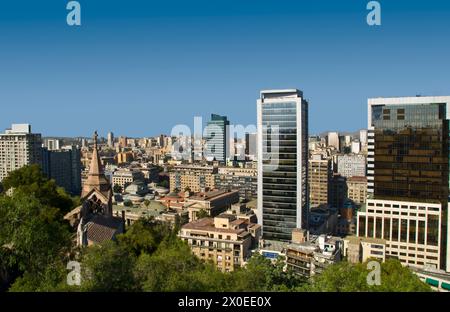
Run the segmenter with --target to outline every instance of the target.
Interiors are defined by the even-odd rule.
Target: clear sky
[[[227,115],[233,124],[247,125],[256,123],[256,100],[261,89],[276,88],[299,88],[310,102],[310,134],[329,130],[354,131],[367,125],[367,98],[383,96],[450,95],[450,1],[429,0],[425,1],[381,0],[382,26],[370,28],[366,22],[368,0],[188,0],[181,1],[169,0],[81,0],[82,26],[70,28],[66,23],[66,0],[1,0],[0,5],[0,132],[13,123],[31,123],[35,132],[48,136],[89,136],[96,128],[103,137],[110,129],[117,135],[146,136],[168,133],[176,123],[192,125],[194,116],[208,117],[212,113]]]

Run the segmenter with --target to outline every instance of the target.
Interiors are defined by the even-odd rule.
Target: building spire
[[[94,144],[88,177],[83,186],[83,190],[82,197],[86,196],[91,190],[96,189],[104,194],[108,193],[111,187],[109,182],[104,174],[103,165],[102,167],[101,161],[99,156],[97,138],[98,140],[98,134],[95,130],[93,137]]]
[[[97,149],[97,145],[98,135],[97,129],[94,133],[93,137],[94,145],[94,149]]]

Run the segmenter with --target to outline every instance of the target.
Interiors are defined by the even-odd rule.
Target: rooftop
[[[229,233],[238,234],[238,235],[247,233],[248,232],[244,229],[234,229],[220,228],[216,228],[214,225],[214,219],[212,218],[203,218],[189,223],[182,226],[182,229],[193,230],[205,231],[210,232],[214,232]]]

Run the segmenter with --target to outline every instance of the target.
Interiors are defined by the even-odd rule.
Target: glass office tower
[[[292,236],[292,230],[296,228],[307,229],[308,223],[308,191],[307,187],[308,175],[308,103],[304,99],[301,91],[294,89],[287,90],[263,90],[257,102],[258,126],[258,155],[261,155],[258,164],[258,222],[262,225],[263,239],[289,241]]]
[[[225,162],[228,155],[229,137],[228,133],[229,129],[229,122],[226,116],[222,116],[215,114],[211,114],[211,120],[207,124],[205,131],[206,131],[206,151],[205,153],[206,159],[211,161],[214,160],[221,162]]]
[[[448,270],[448,227],[449,167],[449,109],[450,97],[408,97],[406,98],[383,98],[369,99],[368,108],[369,131],[368,136],[368,198],[366,210],[358,214],[358,236],[371,237],[386,239],[387,256],[398,258],[403,264],[420,267],[429,266]]]

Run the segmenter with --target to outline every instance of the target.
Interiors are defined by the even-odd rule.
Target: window
[[[366,219],[364,216],[360,216],[359,219],[359,226],[358,224],[359,228],[359,235],[360,237],[364,237],[366,234],[365,229],[366,221],[365,223]]]
[[[390,227],[391,220],[389,218],[385,218],[387,219],[384,219],[384,229],[383,238],[387,240],[390,240],[390,229],[391,225]]]
[[[401,220],[400,238],[401,242],[405,242],[407,241],[408,229],[408,220],[404,219]]]
[[[381,238],[382,236],[382,219],[381,217],[377,217],[376,220],[376,230],[375,237],[377,238]]]
[[[409,242],[412,243],[416,243],[416,220],[410,220],[409,223]]]
[[[398,241],[399,227],[399,220],[397,219],[392,219],[392,236],[391,240],[394,241]]]
[[[375,218],[371,217],[366,218],[368,219],[368,225],[367,236],[369,237],[373,237],[374,235],[374,219]]]
[[[438,244],[439,230],[439,216],[435,215],[428,215],[427,234],[427,243],[428,245],[437,246]]]

